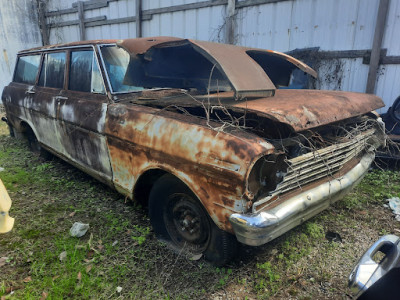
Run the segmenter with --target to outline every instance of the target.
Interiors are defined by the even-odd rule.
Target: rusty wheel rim
[[[198,204],[187,194],[172,194],[168,199],[166,207],[163,214],[165,226],[170,237],[173,243],[180,248],[194,254],[199,254],[203,252],[207,249],[210,239],[211,229],[209,221],[202,207]]]

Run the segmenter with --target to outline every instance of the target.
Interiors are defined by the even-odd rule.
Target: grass
[[[300,299],[343,298],[350,293],[346,286],[348,276],[355,261],[380,234],[398,233],[400,226],[394,221],[390,211],[383,207],[386,198],[400,196],[400,176],[398,172],[376,170],[368,174],[358,187],[344,199],[309,221],[268,244],[260,247],[241,246],[237,258],[225,268],[217,268],[204,261],[190,261],[170,251],[155,238],[145,209],[131,203],[125,203],[124,197],[58,159],[45,161],[31,153],[23,141],[10,138],[5,123],[0,123],[0,167],[4,168],[0,175],[11,196],[13,203],[10,213],[16,220],[14,229],[9,233],[0,236],[0,257],[7,257],[0,273],[0,297],[7,299],[110,299],[185,299],[200,298],[280,299],[286,297]],[[89,232],[82,239],[69,236],[69,228],[77,221],[90,224]],[[343,242],[330,242],[325,237],[326,231],[332,231],[341,235]],[[65,253],[66,257],[61,260],[60,253]]]
[[[345,198],[345,201],[342,202],[345,207],[349,209],[360,208],[369,204],[378,204],[382,203],[382,199],[388,199],[394,197],[398,197],[400,194],[400,185],[394,183],[400,182],[400,172],[398,171],[388,170],[384,171],[376,170],[374,172],[370,172],[366,177],[359,185],[355,190],[355,191]]]

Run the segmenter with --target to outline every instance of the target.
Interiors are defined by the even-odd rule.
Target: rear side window
[[[18,63],[17,61],[16,69],[13,82],[16,82],[30,84],[35,84],[36,77],[38,72],[40,61],[40,55],[34,55],[30,56],[23,56],[18,58]]]
[[[48,53],[45,55],[41,71],[38,85],[41,86],[56,88],[63,88],[65,63],[66,56],[65,52],[58,52],[56,53]]]
[[[69,79],[69,89],[77,91],[99,93],[104,93],[104,88],[100,71],[98,67],[96,59],[93,50],[82,50],[78,51],[72,51],[71,54],[70,66]]]

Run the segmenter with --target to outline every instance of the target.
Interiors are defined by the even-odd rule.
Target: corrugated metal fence
[[[314,66],[319,73],[319,79],[315,84],[315,88],[365,92],[376,26],[380,0],[213,0],[209,1],[173,0],[106,0],[77,2],[73,0],[36,0],[36,3],[47,4],[38,18],[41,28],[43,41],[51,44],[68,42],[83,39],[119,39],[140,36],[153,36],[164,35],[232,43],[245,46],[263,48],[286,52],[296,49],[304,49],[293,53]],[[391,105],[396,97],[400,95],[400,44],[398,37],[400,30],[400,0],[384,0],[389,2],[381,49],[380,64],[377,74],[375,93],[383,98],[387,106]]]
[[[2,91],[4,86],[8,84],[11,80],[15,64],[15,60],[17,51],[28,48],[42,45],[42,40],[38,24],[36,4],[30,0],[14,0],[12,1],[2,0],[0,4],[0,51],[2,52],[0,56],[0,94]]]

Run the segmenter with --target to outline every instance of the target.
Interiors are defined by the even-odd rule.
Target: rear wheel
[[[10,137],[15,137],[14,127],[9,123],[8,124],[8,125]]]
[[[166,242],[176,250],[191,255],[203,254],[206,259],[217,265],[223,265],[232,259],[236,252],[237,242],[234,236],[218,228],[210,218],[205,210],[199,201],[186,185],[170,174],[166,174],[157,180],[150,194],[149,205],[149,212],[151,223],[157,236]]]
[[[51,154],[41,146],[36,137],[33,131],[30,127],[27,127],[26,130],[26,134],[28,142],[29,147],[32,152],[36,153],[41,157],[45,159],[49,159],[51,158]]]

